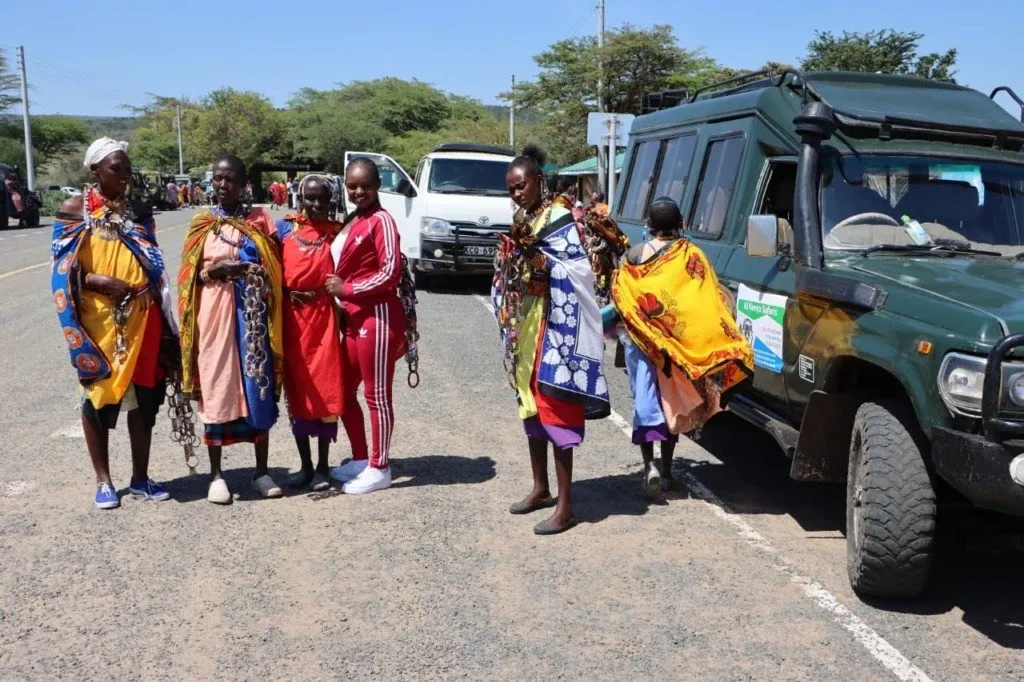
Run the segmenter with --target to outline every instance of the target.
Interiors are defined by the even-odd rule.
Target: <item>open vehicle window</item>
[[[397,191],[397,186],[399,182],[404,176],[404,172],[388,158],[383,155],[368,153],[357,155],[364,156],[372,160],[377,165],[381,180],[381,184],[380,191],[394,193]]]
[[[906,246],[924,243],[955,243],[1008,256],[1024,253],[1024,166],[1001,162],[982,162],[926,157],[866,155],[833,157],[823,167],[821,196],[822,226],[825,246],[834,249],[867,249],[880,246]],[[906,225],[917,222],[927,235],[916,243]]]
[[[708,146],[698,189],[698,195],[687,226],[689,231],[704,233],[712,237],[720,237],[725,225],[725,221],[735,184],[744,146],[744,138],[738,136],[712,141]]]
[[[697,138],[696,133],[684,136],[670,139],[666,141],[654,197],[668,196],[681,205],[686,184],[688,180]]]
[[[509,165],[507,161],[495,161],[468,159],[433,158],[430,168],[429,191],[439,193],[482,195],[489,196],[507,196],[506,177]]]
[[[644,218],[653,180],[653,173],[660,149],[661,140],[650,140],[638,144],[634,152],[628,180],[618,210],[618,216],[639,221]]]

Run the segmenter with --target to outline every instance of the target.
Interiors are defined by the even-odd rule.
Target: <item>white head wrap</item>
[[[108,137],[102,137],[93,142],[89,147],[85,155],[84,164],[85,168],[91,168],[91,166],[100,162],[108,156],[118,151],[127,151],[129,144],[124,141],[117,141]]]

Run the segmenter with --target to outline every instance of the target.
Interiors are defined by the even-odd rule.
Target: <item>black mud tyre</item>
[[[419,271],[416,266],[415,262],[411,262],[410,266],[412,270],[415,286],[417,291],[422,291],[426,292],[431,290],[435,283],[435,276],[428,273]]]
[[[935,492],[922,453],[923,438],[914,438],[918,431],[910,412],[899,403],[881,402],[865,402],[857,411],[852,431],[847,483],[847,564],[849,580],[854,591],[862,597],[905,598],[919,595],[926,586],[933,557],[936,516]]]
[[[40,209],[34,205],[30,207],[26,207],[21,219],[28,228],[37,228],[41,225],[40,214]]]

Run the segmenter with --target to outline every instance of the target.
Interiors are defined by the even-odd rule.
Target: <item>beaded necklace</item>
[[[93,186],[86,185],[85,194],[83,217],[88,226],[103,240],[110,241],[130,232],[133,226],[130,218],[126,199],[122,197],[115,199],[107,199]]]
[[[248,212],[242,203],[238,203],[230,212],[226,211],[219,205],[212,207],[211,212],[214,216],[221,218],[230,218],[243,219],[248,216]],[[238,240],[233,240],[225,236],[221,231],[222,225],[217,225],[213,231],[216,238],[225,244],[236,249],[240,249],[243,243],[241,236]]]

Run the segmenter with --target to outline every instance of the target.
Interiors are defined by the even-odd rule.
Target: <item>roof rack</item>
[[[751,89],[766,87],[780,87],[786,83],[788,76],[793,76],[793,81],[802,85],[804,81],[803,74],[799,70],[788,68],[780,72],[769,70],[748,73],[708,85],[691,92],[685,88],[668,90],[644,94],[642,101],[641,114],[646,114],[681,105],[695,102],[702,95],[709,97],[719,97]]]
[[[511,148],[493,145],[463,142],[441,143],[433,150],[436,152],[463,152],[474,153],[497,154],[511,156],[515,156],[515,152]]]
[[[677,106],[682,103],[689,101],[690,94],[688,88],[681,88],[655,92],[643,95],[641,105],[641,114],[646,114]]]
[[[709,96],[723,96],[729,94],[733,94],[746,88],[750,89],[764,87],[781,87],[786,80],[786,76],[795,74],[802,84],[803,80],[802,72],[788,67],[780,73],[773,70],[764,70],[756,72],[750,72],[722,81],[705,86],[694,91],[689,100],[692,104],[701,94],[715,93]]]
[[[1024,102],[1009,86],[1001,86],[994,89],[990,95],[990,99],[995,99],[996,95],[1002,92],[1006,93],[1020,106],[1021,110],[1020,119],[1023,124],[1024,122]]]

